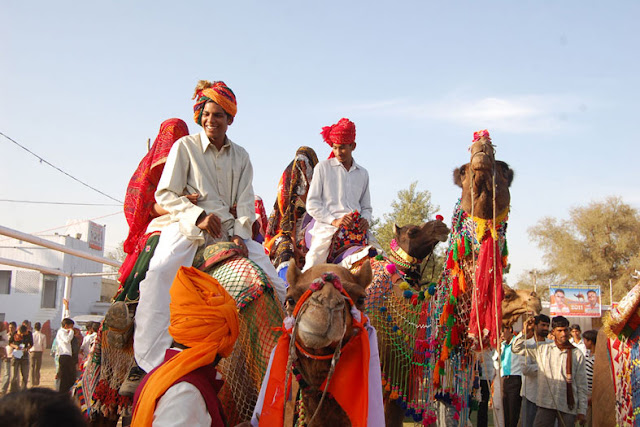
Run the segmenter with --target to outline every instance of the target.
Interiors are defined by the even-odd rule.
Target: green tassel
[[[459,258],[458,247],[457,241],[453,246],[453,260],[457,262],[458,262]]]
[[[469,256],[471,253],[471,243],[470,239],[466,236],[465,237],[465,256]]]
[[[452,305],[456,305],[457,303],[457,301],[454,295],[450,295],[449,299],[449,303]]]
[[[443,368],[439,368],[439,374],[442,376],[446,375],[445,374],[445,369]]]
[[[453,314],[450,314],[447,320],[447,327],[451,328],[452,326],[453,328],[455,320]]]
[[[502,251],[502,256],[508,256],[509,253],[506,240],[505,239],[504,245]]]
[[[451,340],[451,331],[448,331],[446,334],[446,345],[449,349],[450,348],[452,347]]]

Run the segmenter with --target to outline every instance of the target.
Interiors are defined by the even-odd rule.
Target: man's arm
[[[577,368],[575,372],[576,378],[573,379],[574,382],[575,380],[578,397],[576,400],[578,405],[577,408],[577,413],[579,414],[586,415],[588,403],[588,387],[587,382],[585,360],[584,356],[581,351],[578,350],[576,356]],[[577,349],[574,349],[571,353],[576,352]]]
[[[179,221],[181,230],[185,235],[195,237],[200,235],[200,231],[195,225],[204,209],[192,203],[187,197],[182,195],[187,183],[187,179],[190,168],[190,160],[188,152],[183,140],[180,140],[173,145],[170,151],[155,194],[156,202],[171,215],[172,219]]]
[[[230,234],[241,237],[241,238],[247,240],[252,238],[252,226],[255,220],[255,196],[252,184],[253,180],[253,168],[248,154],[243,152],[244,156],[240,173],[238,188],[235,202],[236,206],[236,218],[234,222],[233,230],[230,230]]]
[[[364,169],[365,175],[365,183],[362,195],[360,201],[361,213],[360,211],[361,216],[365,218],[369,224],[372,220],[372,215],[373,209],[371,205],[371,202],[369,188],[369,177],[368,172]]]
[[[331,214],[325,206],[325,202],[323,196],[323,191],[325,176],[324,163],[319,163],[314,169],[313,176],[307,197],[306,210],[316,221],[327,224],[332,224],[333,221],[339,219],[339,218]]]

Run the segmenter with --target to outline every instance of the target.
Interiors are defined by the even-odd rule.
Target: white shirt
[[[202,426],[210,427],[212,420],[207,408],[205,401],[200,392],[195,386],[187,382],[180,382],[170,387],[162,396],[158,401],[154,414],[152,426],[157,427],[190,426]]]
[[[587,351],[586,346],[584,342],[584,339],[581,339],[579,343],[576,343],[573,338],[569,338],[571,339],[569,341],[582,352],[582,354],[586,356],[587,355]]]
[[[368,172],[354,161],[349,171],[335,158],[331,158],[319,162],[314,169],[313,176],[307,197],[306,211],[318,222],[329,224],[334,220],[338,219],[351,212],[357,210],[370,224],[372,220],[372,209],[369,190],[369,177]]]
[[[32,334],[33,338],[33,345],[30,350],[30,352],[43,352],[46,346],[46,338],[45,334],[40,331],[36,331],[34,330]]]
[[[202,212],[215,214],[221,221],[224,234],[231,236],[235,234],[244,239],[252,239],[252,225],[255,219],[254,194],[252,185],[253,171],[247,151],[227,138],[221,150],[216,149],[203,131],[198,134],[191,135],[181,138],[172,146],[155,194],[156,201],[170,213],[172,222],[179,222],[181,232],[189,239],[195,241],[199,244],[204,243],[204,232],[195,225],[198,218]],[[200,195],[196,205],[192,204],[184,195],[196,192]],[[235,203],[237,211],[237,219],[228,211]]]
[[[81,345],[81,350],[84,354],[85,358],[89,353],[94,343],[97,336],[97,332],[93,332],[93,333],[86,335],[83,339],[83,341]]]
[[[73,329],[65,329],[61,327],[58,331],[56,335],[57,345],[57,355],[59,356],[66,355],[71,356],[72,354],[71,342],[74,336],[74,332]]]
[[[523,356],[522,373],[522,381],[521,396],[526,397],[531,403],[536,403],[537,397],[537,389],[538,365],[535,358],[530,356],[531,355],[527,352]],[[534,337],[525,340],[525,348],[528,350],[534,351],[536,347],[536,342]],[[547,339],[537,342],[537,345],[540,345],[553,342],[552,340]]]

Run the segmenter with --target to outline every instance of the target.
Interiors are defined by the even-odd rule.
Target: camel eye
[[[296,304],[296,303],[295,299],[291,297],[287,297],[285,301],[288,306],[292,308],[294,308]]]
[[[365,301],[365,296],[362,296],[358,298],[356,302],[356,305],[364,305]]]

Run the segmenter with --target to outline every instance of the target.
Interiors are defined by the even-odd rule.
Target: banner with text
[[[558,285],[554,286],[550,286],[550,315],[553,316],[561,315],[567,317],[601,317],[601,294],[599,286],[577,285]]]

